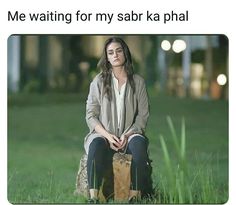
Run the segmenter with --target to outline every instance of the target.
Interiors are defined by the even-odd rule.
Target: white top
[[[119,91],[119,87],[118,84],[119,86],[118,80],[115,76],[113,72],[112,73],[112,78],[115,92],[116,104],[117,111],[118,123],[118,128],[120,128],[120,121],[123,107],[124,103],[125,90],[126,86],[126,81],[121,87]]]
[[[112,78],[115,92],[116,104],[117,111],[118,123],[118,128],[120,128],[120,122],[122,111],[124,105],[124,101],[125,91],[126,83],[124,83],[121,87],[119,91],[118,80],[115,76],[113,72],[112,73]],[[143,137],[142,135],[138,134],[131,134],[133,135],[129,136],[128,143],[133,137],[138,136]]]

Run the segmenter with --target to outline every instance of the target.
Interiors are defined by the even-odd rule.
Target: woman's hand
[[[119,138],[116,136],[112,134],[111,134],[100,125],[102,124],[99,124],[95,126],[95,131],[103,136],[109,141],[110,145],[110,146],[113,150],[118,151],[118,150],[120,146]]]
[[[123,149],[127,143],[128,140],[126,139],[128,139],[126,135],[122,135],[119,140],[120,145],[119,148],[119,149]]]
[[[121,143],[120,145],[120,141],[118,137],[112,134],[108,134],[106,137],[107,141],[108,140],[110,144],[110,146],[113,150],[118,151],[119,148],[120,150]]]

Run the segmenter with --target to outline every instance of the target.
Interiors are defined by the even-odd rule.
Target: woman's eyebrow
[[[118,47],[114,49],[114,50],[118,50],[123,48],[122,47]],[[113,49],[109,49],[108,52],[110,51],[114,51],[113,50]]]
[[[119,47],[114,50],[117,50],[122,49],[122,47]]]

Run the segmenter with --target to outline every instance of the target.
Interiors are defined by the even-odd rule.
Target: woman
[[[85,149],[88,156],[87,167],[90,196],[92,201],[96,201],[98,197],[98,192],[102,179],[104,171],[104,166],[107,154],[113,150],[113,152],[123,149],[128,153],[132,154],[131,177],[131,184],[129,196],[130,201],[141,196],[142,186],[145,182],[146,178],[148,160],[147,149],[147,139],[143,136],[149,115],[149,103],[144,81],[139,75],[133,73],[133,68],[131,56],[128,46],[121,38],[114,37],[108,39],[105,43],[103,54],[98,64],[101,71],[94,79],[91,84],[86,107],[86,119],[90,132],[85,139]]]

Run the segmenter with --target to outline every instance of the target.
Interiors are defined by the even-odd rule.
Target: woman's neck
[[[118,80],[120,79],[124,79],[125,78],[126,80],[127,76],[127,75],[124,69],[124,66],[120,66],[118,67],[113,67],[112,70],[115,76]]]

